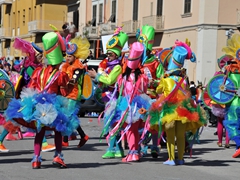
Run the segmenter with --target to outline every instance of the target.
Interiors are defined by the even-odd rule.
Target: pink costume
[[[138,131],[139,126],[141,121],[140,120],[145,118],[137,111],[142,108],[149,109],[150,105],[151,98],[146,95],[148,83],[148,79],[146,75],[142,74],[139,68],[141,61],[141,56],[144,49],[142,44],[138,42],[134,42],[132,46],[130,52],[127,62],[127,66],[126,70],[123,74],[119,76],[117,82],[119,90],[119,98],[115,101],[111,101],[111,107],[108,103],[106,106],[108,108],[106,112],[107,124],[105,125],[113,125],[114,128],[110,132],[110,136],[114,136],[118,133],[121,128],[124,128],[124,132],[122,136],[126,133],[129,147],[129,152],[127,156],[121,160],[124,162],[133,161],[139,161],[139,152],[138,154],[139,146],[139,141],[140,139]]]

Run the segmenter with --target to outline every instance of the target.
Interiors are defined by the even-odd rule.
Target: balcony
[[[13,0],[0,0],[0,5],[7,4],[12,4],[13,2]]]
[[[101,35],[104,35],[113,34],[116,28],[116,24],[114,23],[113,23],[109,22],[111,23],[100,24],[100,29]]]
[[[94,26],[87,26],[83,27],[83,35],[87,37],[88,38],[98,38],[99,28]]]
[[[164,17],[162,16],[146,16],[148,17],[143,17],[142,25],[146,25],[153,26],[157,32],[158,31],[165,29],[164,28]]]
[[[12,37],[12,32],[10,28],[0,28],[0,39],[11,39]]]
[[[127,33],[136,33],[137,29],[139,28],[140,22],[141,21],[131,20],[129,21],[124,21],[123,24],[123,31]]]
[[[62,30],[62,26],[64,23],[63,21],[51,20],[37,20],[33,21],[30,21],[28,24],[28,29],[29,33],[44,33],[49,32],[54,30],[49,26],[49,24],[53,24],[58,30]]]

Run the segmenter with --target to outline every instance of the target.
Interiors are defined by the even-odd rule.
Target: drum
[[[221,69],[225,66],[227,65],[228,61],[230,61],[235,58],[231,57],[233,56],[228,55],[224,55],[218,59],[217,62],[220,69]]]
[[[211,102],[212,100],[209,95],[207,91],[207,86],[202,93],[201,99],[203,103],[206,108],[211,109],[212,107],[212,103]]]
[[[3,79],[9,79],[9,77],[7,73],[2,69],[0,69],[0,78]]]
[[[0,78],[0,113],[4,113],[4,112],[7,108],[9,103],[11,100],[11,99],[15,97],[15,90],[13,85],[10,80],[6,79],[4,79]]]
[[[86,72],[83,78],[82,93],[82,97],[86,100],[91,98],[93,93],[93,83],[91,78]]]
[[[230,78],[226,78],[225,75],[221,74],[212,78],[209,83],[207,89],[208,94],[212,100],[219,104],[226,104],[230,102],[234,99],[236,88],[234,83]],[[224,83],[225,79],[226,81],[224,85]]]

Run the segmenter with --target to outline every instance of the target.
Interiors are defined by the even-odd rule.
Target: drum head
[[[86,73],[84,76],[83,80],[82,95],[83,98],[86,99],[86,100],[91,98],[93,93],[93,85],[91,77]]]
[[[2,69],[0,69],[0,79],[9,79],[9,77],[7,73]]]
[[[228,64],[227,63],[227,62],[233,60],[231,59],[235,59],[231,56],[229,55],[224,55],[218,59],[217,62],[220,69],[221,69]]]
[[[209,83],[207,89],[207,91],[211,99],[216,102],[220,104],[226,104],[230,102],[234,99],[235,93],[231,92],[224,91],[227,89],[228,90],[236,90],[236,86],[235,85],[231,79],[227,78],[225,84],[223,84],[225,77],[225,75],[221,74],[212,78]]]
[[[15,90],[13,84],[9,81],[11,80],[5,79],[0,79],[0,113],[2,113],[7,109],[8,105],[11,100],[11,99],[15,97]]]
[[[202,93],[201,99],[203,103],[206,108],[211,109],[212,107],[212,103],[211,102],[212,100],[209,95],[207,91],[207,89],[206,87]]]

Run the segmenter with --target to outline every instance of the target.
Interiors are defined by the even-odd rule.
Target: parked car
[[[104,111],[105,108],[106,107],[100,104],[95,100],[94,96],[92,96],[92,97],[86,100],[81,100],[81,104],[79,114],[80,117],[84,117],[86,113],[97,112],[95,113],[100,113]],[[88,64],[88,69],[92,69],[93,68],[97,71],[99,64],[102,61],[100,60],[96,60],[90,59],[89,61],[88,59],[87,66]],[[93,95],[94,93],[94,92],[97,86],[97,83],[93,81],[94,86],[93,91]]]

